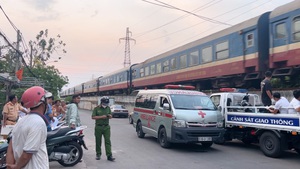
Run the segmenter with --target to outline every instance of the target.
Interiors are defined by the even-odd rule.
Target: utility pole
[[[130,37],[132,33],[130,32],[128,27],[127,26],[126,33],[126,37],[122,38],[119,39],[119,42],[121,42],[121,40],[125,40],[125,52],[124,63],[124,67],[130,66],[131,65],[130,56],[130,41],[134,41],[136,43],[135,39],[130,38]]]
[[[15,66],[15,71],[13,76],[15,77],[16,76],[16,72],[21,68],[21,59],[22,59],[19,53],[20,53],[19,50],[20,46],[19,44],[21,40],[20,32],[18,29],[17,34],[17,39],[16,50],[15,57],[11,59],[14,60]],[[12,79],[9,79],[7,83],[6,84],[6,99],[7,101],[10,94],[11,96],[11,91],[12,87],[15,82],[15,79],[18,79],[16,78]]]
[[[16,77],[16,72],[21,68],[22,58],[22,56],[20,56],[20,50],[19,52],[20,47],[20,43],[21,39],[20,30],[17,30],[17,42],[16,47],[15,62],[15,75]]]

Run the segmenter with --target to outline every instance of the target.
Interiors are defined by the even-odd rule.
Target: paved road
[[[193,169],[205,168],[214,169],[280,169],[299,169],[300,163],[300,157],[297,153],[289,151],[285,153],[283,157],[278,159],[270,158],[264,156],[257,145],[253,145],[247,146],[240,142],[231,142],[224,146],[214,145],[209,149],[204,149],[199,145],[176,145],[170,149],[165,149],[161,148],[155,139],[147,136],[143,139],[137,138],[134,128],[129,124],[127,118],[114,118],[110,121],[112,132],[112,146],[113,154],[116,158],[116,162],[111,162],[107,161],[104,153],[99,161],[95,160],[95,145],[93,132],[94,122],[91,118],[91,111],[80,110],[81,118],[83,125],[87,125],[88,127],[84,132],[85,136],[85,140],[89,150],[84,150],[83,162],[80,163],[71,169],[101,169],[105,168],[116,169],[154,169],[180,169],[184,168]],[[55,162],[50,162],[50,168],[55,169],[66,168]],[[104,147],[101,151],[104,152]]]

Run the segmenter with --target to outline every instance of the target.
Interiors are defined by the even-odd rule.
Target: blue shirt
[[[52,108],[51,104],[48,104],[48,108],[46,113],[44,115],[45,117],[48,121],[47,131],[51,131],[51,119],[49,115],[52,114]]]

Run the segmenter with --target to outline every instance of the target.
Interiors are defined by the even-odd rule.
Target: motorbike
[[[56,161],[59,163],[63,166],[68,167],[73,166],[80,162],[82,158],[83,154],[83,152],[82,145],[84,149],[88,150],[83,139],[84,135],[83,134],[83,130],[88,127],[82,126],[78,127],[74,130],[66,126],[63,126],[53,131],[48,132],[47,137],[47,142],[46,140],[48,155],[49,161]]]
[[[6,167],[6,154],[8,146],[8,141],[6,140],[1,140],[0,143],[0,169],[5,169]]]
[[[47,136],[46,145],[47,147],[49,162],[54,161],[56,161],[63,166],[68,167],[74,166],[75,165],[81,161],[83,155],[83,151],[82,147],[87,150],[88,150],[83,139],[84,135],[83,134],[83,130],[87,128],[87,126],[82,126],[75,128],[77,129],[72,129],[66,126],[61,126],[49,132],[48,131]],[[9,141],[10,140],[7,141],[3,141],[5,142],[0,145],[0,169],[5,169],[6,167],[6,154]]]

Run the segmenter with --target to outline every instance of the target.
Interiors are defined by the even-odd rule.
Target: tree
[[[67,45],[61,40],[60,41],[61,36],[59,34],[55,37],[57,38],[49,38],[48,35],[48,29],[44,30],[41,30],[37,36],[36,37],[35,41],[29,41],[30,51],[30,58],[29,65],[31,68],[36,66],[37,64],[44,65],[45,65],[45,62],[51,58],[51,56],[54,52],[60,56],[59,59],[61,58],[61,55],[67,53],[67,51],[63,48]]]
[[[38,79],[44,82],[44,88],[49,91],[53,93],[54,96],[57,96],[62,87],[68,83],[68,77],[66,76],[61,75],[61,74],[58,69],[57,69],[53,66],[42,65],[38,65],[31,69],[31,71],[34,75],[38,77]],[[24,75],[25,77],[29,77],[32,76],[30,72],[26,69],[25,68]]]
[[[58,54],[60,59],[62,55],[66,53],[66,50],[63,48],[67,45],[60,39],[62,36],[58,35],[54,38],[48,37],[48,29],[39,32],[34,41],[29,41],[30,50],[25,50],[24,54],[29,51],[31,57],[22,59],[23,65],[24,70],[23,77],[31,79],[37,78],[38,81],[44,82],[44,88],[49,91],[56,95],[57,95],[59,90],[66,84],[68,83],[68,77],[61,75],[58,69],[53,66],[48,66],[44,63],[52,58],[53,54]],[[19,60],[17,56],[23,55],[24,52],[16,51],[13,45],[1,46],[0,51],[0,73],[8,73],[12,76],[15,76],[16,70],[14,62]],[[30,86],[22,84],[22,80],[20,84],[13,84],[13,93],[19,92],[23,91]],[[39,85],[41,84],[36,84],[34,79],[29,85]],[[0,89],[4,89],[4,84],[0,82]],[[5,54],[1,51],[5,50]],[[20,55],[16,55],[17,52]]]

